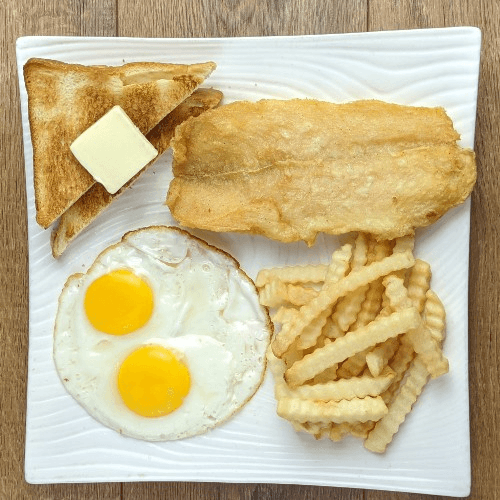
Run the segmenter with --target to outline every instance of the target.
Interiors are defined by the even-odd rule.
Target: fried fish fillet
[[[427,226],[467,198],[475,184],[476,170],[474,152],[457,146],[458,134],[443,108],[410,107],[370,100],[340,104],[311,100],[294,99],[290,100],[263,100],[255,103],[240,101],[224,106],[187,121],[178,128],[172,143],[174,154],[173,168],[174,178],[170,185],[166,202],[172,214],[182,226],[218,231],[232,231],[259,234],[284,242],[303,240],[312,246],[318,233],[340,234],[352,231],[370,232],[380,239],[391,239],[410,233],[417,227]]]
[[[96,183],[87,191],[68,209],[61,215],[58,226],[54,230],[51,238],[52,254],[57,259],[83,229],[84,229],[139,177],[150,165],[154,163],[161,154],[168,149],[176,127],[190,117],[199,115],[209,109],[213,108],[219,104],[223,96],[222,92],[212,89],[199,88],[164,118],[146,136],[159,153],[155,159],[147,165],[114,194],[109,194],[101,184]]]

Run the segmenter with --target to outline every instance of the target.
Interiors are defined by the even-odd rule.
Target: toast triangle
[[[36,58],[28,60],[24,67],[24,76],[28,97],[28,108],[33,154],[36,220],[42,227],[47,228],[95,183],[94,179],[80,164],[72,154],[69,147],[74,140],[115,105],[120,105],[143,134],[147,134],[171,111],[188,96],[209,76],[216,66],[213,62],[189,65],[145,62],[141,63],[131,63],[116,67],[104,66],[86,66]]]
[[[51,241],[52,253],[55,258],[60,257],[67,247],[77,236],[83,230],[139,177],[156,159],[145,167],[129,181],[115,194],[109,194],[101,184],[96,183],[61,215],[58,226],[53,231]],[[220,90],[201,88],[194,91],[186,100],[181,103],[154,128],[146,136],[157,150],[159,154],[157,158],[168,149],[176,127],[189,118],[198,116],[205,111],[216,107],[220,102],[223,96]]]

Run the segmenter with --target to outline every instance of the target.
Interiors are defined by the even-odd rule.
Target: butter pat
[[[114,194],[129,180],[159,154],[157,151],[136,126],[120,106],[114,106],[112,109],[80,135],[70,146],[71,151],[84,168],[92,175],[97,182],[101,183],[110,194]]]

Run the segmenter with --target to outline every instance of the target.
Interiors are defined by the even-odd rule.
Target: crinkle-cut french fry
[[[298,285],[288,284],[287,287],[287,298],[290,303],[296,306],[301,306],[307,303],[318,295],[318,291],[314,289]]]
[[[324,287],[336,281],[346,274],[349,265],[349,261],[351,257],[352,249],[351,245],[345,245],[341,248],[333,253],[331,262],[325,278],[326,280]],[[291,342],[292,342],[298,337],[293,332],[293,325],[301,320],[297,316],[293,321],[285,325],[281,332],[275,338],[272,344],[275,351],[278,355],[287,349]],[[304,338],[300,340],[302,346],[307,347],[314,344],[317,337],[321,334],[321,330],[328,316],[326,312],[324,322],[322,317],[317,321],[311,320],[308,330]],[[308,310],[306,305],[301,310],[301,314]]]
[[[382,296],[384,289],[384,287],[380,279],[370,284],[368,291],[366,293],[365,299],[361,306],[360,311],[356,320],[351,326],[350,330],[355,331],[361,327],[369,323],[375,319],[380,309],[382,300]]]
[[[415,328],[421,321],[420,315],[414,307],[392,313],[390,316],[378,318],[367,325],[353,332],[349,332],[344,336],[306,356],[292,365],[285,373],[285,379],[290,386],[294,387],[310,379],[328,367],[340,362],[367,348]]]
[[[289,268],[261,275],[259,284],[271,299],[266,301],[281,306],[272,321],[283,324],[269,348],[268,363],[275,379],[275,393],[278,404],[278,415],[289,420],[297,431],[305,432],[319,439],[326,437],[338,442],[347,434],[366,439],[367,449],[383,452],[407,414],[398,409],[398,405],[406,405],[414,386],[412,374],[420,364],[426,373],[425,378],[438,376],[448,371],[448,363],[441,350],[440,342],[444,336],[444,309],[438,297],[429,289],[431,273],[428,264],[413,257],[414,235],[378,243],[368,235],[358,234],[353,250],[348,245],[333,254],[331,263],[318,281],[300,279],[302,269]],[[382,439],[377,437],[376,422],[387,420],[387,406],[395,408],[393,421],[388,423],[390,437],[382,431]],[[401,258],[408,260],[408,265],[388,268],[378,274],[373,271]],[[318,283],[324,281],[321,289],[291,283]],[[369,416],[356,414],[363,406],[370,405]],[[272,281],[282,279],[281,285]],[[374,415],[378,409],[382,416]]]
[[[448,372],[449,368],[448,360],[444,356],[438,342],[433,338],[430,330],[429,330],[422,321],[417,327],[408,331],[402,341],[411,343],[413,350],[418,354],[426,365],[432,378],[436,378]],[[418,306],[418,301],[415,302],[411,300],[402,280],[394,276],[389,276],[384,279],[386,287],[386,292],[391,302],[391,306],[397,309],[408,306],[408,303],[415,304],[416,309]],[[423,276],[421,272],[417,272],[417,276]]]
[[[391,307],[391,305],[388,297],[386,293],[383,293],[382,298],[381,306],[381,310],[386,310],[386,309]],[[402,273],[398,273],[394,272],[396,273],[392,273],[392,276],[398,276]]]
[[[369,285],[365,292],[365,299],[362,303],[356,319],[350,326],[351,331],[365,325],[374,320],[381,306],[382,295],[384,290],[381,279],[377,279]],[[372,239],[369,243],[370,248],[367,259],[367,264],[371,264],[382,260],[386,257],[390,255],[391,247],[389,241],[376,242]],[[336,338],[342,335],[328,335]],[[330,333],[337,333],[333,331]]]
[[[403,253],[405,249],[405,245],[400,245],[396,248],[396,252],[394,252],[393,248],[397,239],[392,241],[385,241],[377,242],[373,249],[373,254],[369,257],[369,261],[379,261],[392,254],[390,253]],[[388,305],[387,298],[383,293],[383,289],[381,286],[381,296],[380,307],[383,308]],[[398,271],[395,271],[391,274],[397,275],[404,276],[407,269],[403,269]],[[408,247],[407,250],[411,252],[413,249]]]
[[[328,264],[319,264],[317,265],[293,266],[278,268],[263,269],[258,274],[255,283],[258,288],[261,288],[276,279],[286,283],[319,283],[325,280],[325,278],[328,268]]]
[[[432,290],[428,290],[426,294],[426,299],[424,309],[424,320],[426,325],[429,329],[434,339],[440,343],[444,340],[445,334],[445,322],[446,316],[444,307],[438,296]]]
[[[320,383],[324,383],[336,380],[337,376],[336,373],[338,365],[333,365],[317,375],[316,375],[312,381],[312,383],[316,384]],[[327,344],[332,342],[332,340],[326,337],[322,334],[318,340],[315,347],[312,349],[305,350],[303,354],[308,354],[312,352],[317,348],[320,348]]]
[[[331,430],[332,423],[327,423],[329,424],[324,424],[320,426],[320,427],[314,434],[315,439],[317,440],[325,438],[328,438]]]
[[[319,433],[324,425],[323,423],[306,421],[304,424],[305,432],[306,432],[312,435]]]
[[[389,365],[394,372],[395,376],[389,388],[381,395],[387,404],[392,400],[399,387],[401,381],[415,356],[414,350],[410,344],[405,342],[400,344],[398,350],[390,362]]]
[[[408,376],[402,384],[399,392],[389,406],[389,412],[377,422],[365,441],[364,446],[371,451],[379,453],[384,452],[387,446],[392,440],[394,435],[398,430],[420,394],[428,379],[429,374],[425,365],[417,355],[409,370]]]
[[[363,233],[358,233],[353,251],[352,260],[352,269],[356,270],[366,265],[367,261],[368,247],[368,240],[367,236]]]
[[[292,398],[283,398],[278,401],[277,412],[279,416],[288,420],[300,422],[323,423],[331,422],[335,423],[350,422],[365,422],[369,420],[376,421],[383,417],[387,412],[387,407],[381,397],[367,397],[362,399],[355,398],[351,400],[333,401],[314,401]]]
[[[336,309],[332,316],[332,322],[338,326],[341,332],[345,333],[356,320],[366,296],[369,286],[366,285],[359,288],[337,302]]]
[[[316,348],[318,348],[323,347],[323,346],[332,342],[332,339],[329,338],[321,334],[317,339],[316,343],[313,349],[309,349],[304,352],[307,354],[308,354],[314,350]]]
[[[318,400],[326,401],[331,400],[335,401],[346,400],[350,400],[356,398],[363,398],[367,396],[378,396],[388,388],[395,375],[392,369],[386,367],[379,377],[364,376],[338,380],[321,384],[307,385],[303,385],[291,390],[292,397],[303,399]]]
[[[382,308],[379,313],[379,316],[384,316],[382,317],[388,316],[394,312],[394,309],[389,305],[387,305]]]
[[[395,354],[399,346],[399,342],[397,338],[391,338],[386,341],[375,348],[366,355],[366,362],[369,370],[372,376],[375,377],[379,376],[387,365],[389,361]]]
[[[300,285],[286,284],[276,278],[259,290],[259,302],[263,305],[269,307],[276,307],[288,302],[296,306],[301,306],[307,303],[318,295],[318,291],[312,288],[308,288]]]
[[[412,253],[401,253],[394,254],[379,261],[352,272],[337,282],[323,288],[319,295],[308,304],[300,308],[301,313],[295,322],[289,323],[290,327],[282,329],[275,338],[273,345],[273,349],[275,354],[279,355],[285,351],[290,343],[318,316],[326,309],[336,302],[339,298],[350,292],[375,280],[382,276],[397,270],[413,266],[414,260]]]
[[[292,426],[296,432],[303,432],[308,434],[312,434],[310,424],[309,422],[301,422],[291,421],[289,422],[293,425]]]
[[[423,323],[418,327],[408,332],[405,337],[411,344],[414,350],[426,366],[432,378],[436,378],[449,372],[449,363],[442,351],[440,345],[433,337],[430,330]]]
[[[392,242],[389,240],[384,240],[382,241],[375,241],[373,246],[370,251],[368,255],[368,263],[371,263],[383,260],[385,258],[391,255],[392,249]]]
[[[349,426],[350,424],[343,423],[339,424],[333,424],[332,422],[330,429],[329,435],[328,436],[330,440],[334,442],[338,442],[342,440],[348,433]]]
[[[329,336],[333,338],[337,338],[343,335],[355,321],[360,310],[368,289],[368,285],[361,287],[339,300],[336,306],[336,309],[332,316],[331,325],[329,329]],[[355,243],[351,266],[352,270],[358,270],[367,264],[368,258],[368,236],[363,233],[358,233]]]
[[[426,300],[426,294],[430,287],[431,273],[430,265],[426,262],[416,258],[414,266],[409,270],[408,287],[408,295],[417,309],[422,313],[424,309],[424,305]]]
[[[284,379],[284,373],[286,369],[285,363],[282,359],[275,357],[270,348],[267,349],[266,356],[268,365],[271,372],[273,376],[275,384],[274,389],[274,393],[277,400],[284,397],[291,397],[291,391],[287,385]]]
[[[375,260],[375,247],[378,243],[376,239],[370,234],[368,234],[367,245],[368,248],[367,253],[367,265]]]
[[[394,242],[393,253],[400,253],[408,251],[413,252],[415,240],[414,242],[414,235],[408,235],[403,237],[397,238]],[[405,279],[408,269],[397,271],[393,274],[403,279]],[[386,299],[384,296],[383,303],[383,307],[386,306]]]
[[[374,320],[378,315],[383,316],[387,316],[393,312],[389,307],[379,312],[381,305],[382,296],[384,289],[381,278],[371,284],[367,293],[365,300],[362,305],[361,310],[355,322],[352,326],[352,331],[355,331]],[[338,377],[347,378],[357,376],[362,372],[366,365],[366,356],[372,347],[355,354],[343,362],[337,373]],[[381,249],[384,253],[389,251],[389,247],[386,243],[377,247]]]
[[[334,381],[337,379],[337,371],[338,365],[333,365],[320,373],[314,377],[313,382],[315,384],[320,384],[329,382]]]
[[[319,336],[320,336],[329,316],[331,316],[331,308],[329,308],[324,311],[309,324],[305,327],[301,334],[297,339],[297,347],[300,349],[307,349],[315,345]]]
[[[404,285],[403,279],[397,276],[393,275],[389,275],[383,279],[383,283],[385,287],[385,294],[388,299],[390,307],[395,310],[399,310],[405,308],[411,307],[413,304],[410,298],[409,299],[408,291]]]
[[[271,317],[272,323],[284,323],[292,321],[296,316],[299,312],[297,308],[281,306]]]
[[[298,349],[296,340],[290,346],[288,350],[282,355],[282,359],[284,360],[287,367],[291,366],[296,362],[304,357],[304,350]]]
[[[286,369],[286,365],[283,359],[277,358],[268,346],[266,353],[266,358],[268,366],[270,370],[274,377],[279,377],[280,375],[282,378]]]
[[[285,397],[291,397],[290,391],[287,385],[282,376],[280,377],[275,377],[274,382],[275,380],[274,395],[276,399],[277,400],[278,400]]]
[[[260,304],[269,307],[277,307],[281,305],[286,302],[287,290],[286,284],[277,279],[275,279],[269,283],[259,290],[259,300]]]
[[[295,431],[299,432],[303,432],[314,436],[317,440],[325,437],[329,437],[330,431],[333,424],[329,423],[316,423],[308,422],[300,423],[302,422],[290,421]]]
[[[304,329],[326,309],[334,305],[328,302],[328,293],[329,289],[335,286],[337,280],[347,272],[352,252],[352,246],[347,244],[334,252],[325,278],[325,282],[321,291],[318,296],[305,305],[300,308],[300,314],[294,321],[284,324],[280,332],[278,332],[272,342],[272,346],[274,353],[278,356],[283,355],[296,338],[300,336]],[[318,334],[321,334],[321,329]]]
[[[382,260],[374,262],[351,273],[343,280],[339,281],[338,286],[342,284],[342,282],[347,281],[347,283],[342,285],[348,292],[352,291],[359,287],[372,282],[379,278],[397,270],[409,268],[414,264],[414,258],[411,252],[404,252],[402,253],[394,254],[384,258]]]
[[[368,422],[361,423],[349,424],[348,431],[352,436],[363,439],[366,439],[369,433],[373,429],[375,425],[375,421],[366,421]]]
[[[407,235],[396,239],[393,249],[393,253],[400,253],[409,251],[412,252],[414,248],[415,240],[414,236],[412,233],[411,235]]]
[[[326,322],[323,328],[322,334],[327,337],[331,339],[337,338],[343,336],[345,332],[341,330],[337,323],[333,321],[331,316],[329,317],[328,317]]]
[[[331,339],[326,338],[321,334],[316,341],[316,344],[306,349],[302,349],[298,347],[298,338],[293,342],[287,351],[283,355],[281,359],[284,360],[287,367],[291,366],[295,362],[301,359],[306,355],[311,353],[317,348],[323,347],[327,343],[331,342]]]
[[[366,365],[366,354],[371,351],[371,347],[369,348],[357,353],[345,360],[337,371],[337,376],[341,378],[348,378],[358,376],[365,369]]]

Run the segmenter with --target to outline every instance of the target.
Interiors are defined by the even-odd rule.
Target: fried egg
[[[120,242],[103,251],[85,274],[75,274],[68,279],[60,297],[54,332],[54,361],[61,380],[68,392],[99,422],[127,436],[150,441],[173,440],[201,434],[225,421],[250,399],[261,384],[265,368],[265,353],[270,341],[271,325],[267,311],[259,303],[255,286],[232,257],[175,227],[154,226],[127,233]]]

